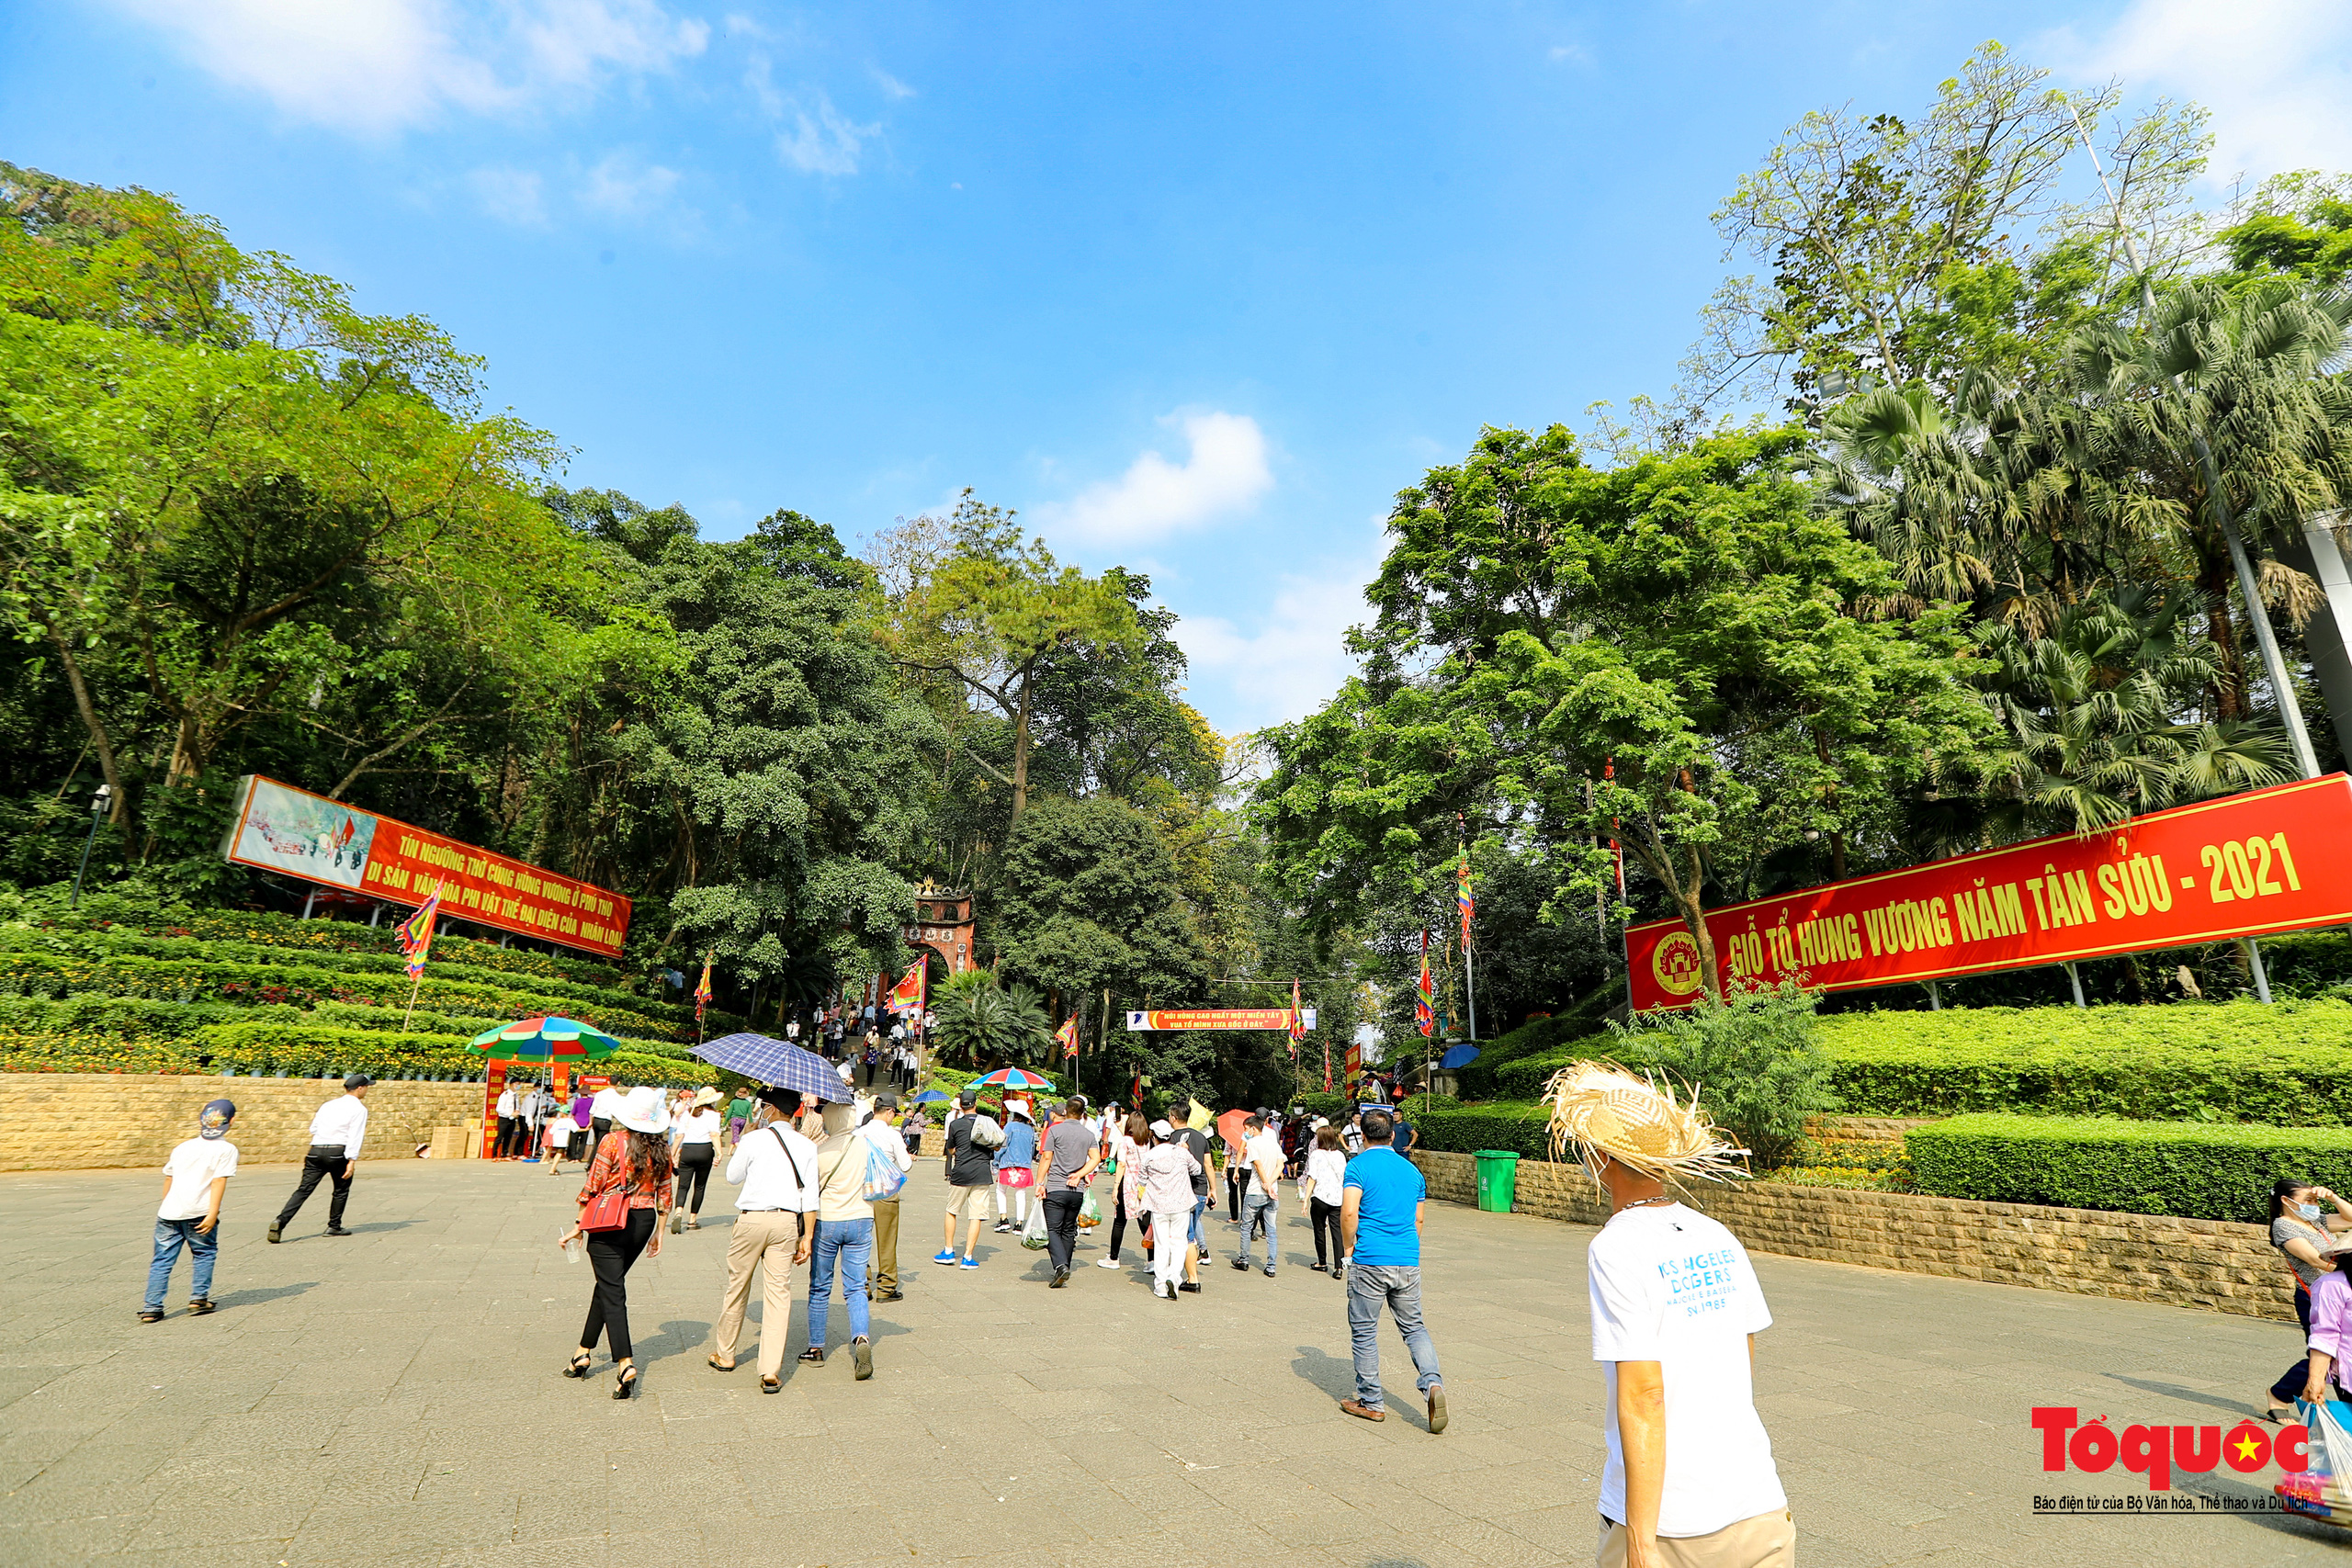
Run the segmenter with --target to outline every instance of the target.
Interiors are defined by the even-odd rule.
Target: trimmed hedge
[[[1917,1129],[1905,1138],[1914,1182],[1921,1192],[1954,1198],[2266,1224],[2274,1179],[2291,1176],[2334,1187],[2352,1187],[2352,1130],[1976,1113]]]
[[[2096,1115],[2320,1126],[2352,1125],[2352,1002],[2333,998],[2263,1005],[2250,1000],[2075,1009],[2067,1007],[1861,1012],[1824,1016],[1815,1026],[1835,1064],[1831,1082],[1841,1111],[1852,1114],[1924,1117],[2026,1110],[2052,1115]],[[1582,1055],[1610,1055],[1613,1041],[1604,1036],[1519,1060],[1498,1073],[1505,1099],[1532,1100],[1553,1072]]]
[[[205,1031],[185,1041],[124,1039],[88,1032],[31,1034],[0,1031],[0,1071],[203,1074],[232,1068],[259,1076],[316,1077],[332,1072],[363,1070],[384,1079],[415,1077],[468,1081],[484,1075],[486,1060],[446,1036],[232,1024]],[[636,1082],[680,1089],[737,1080],[691,1059],[624,1052],[588,1066],[588,1069]]]
[[[1419,1147],[1438,1151],[1470,1154],[1484,1149],[1510,1150],[1531,1159],[1549,1159],[1549,1111],[1544,1105],[1528,1102],[1488,1102],[1459,1110],[1425,1109],[1420,1100],[1408,1100],[1407,1117],[1416,1127]]]

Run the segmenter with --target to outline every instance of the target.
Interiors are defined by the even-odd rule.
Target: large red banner
[[[632,906],[625,896],[255,775],[242,779],[236,812],[223,851],[226,859],[413,907],[422,906],[440,886],[443,915],[609,956],[620,955]]]
[[[2146,815],[2089,839],[2058,836],[1707,910],[1719,977],[1726,987],[1794,980],[1811,989],[1837,990],[1929,980],[2352,921],[2352,781],[2340,773]],[[1633,1007],[1639,1011],[1689,1005],[1702,989],[1697,942],[1679,919],[1632,926],[1625,934]]]

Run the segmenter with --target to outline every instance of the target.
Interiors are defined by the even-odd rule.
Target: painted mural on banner
[[[388,903],[420,907],[440,885],[443,914],[451,917],[607,956],[620,955],[632,906],[625,896],[254,774],[243,777],[223,854],[228,861],[380,897]]]
[[[2150,814],[2091,837],[2057,836],[1712,909],[1704,916],[1725,987],[1796,980],[1812,989],[1835,990],[1939,979],[2352,921],[2352,781],[2339,773]],[[1679,919],[1631,926],[1625,937],[1634,1009],[1643,1011],[1690,1004],[1702,991],[1698,944]]]

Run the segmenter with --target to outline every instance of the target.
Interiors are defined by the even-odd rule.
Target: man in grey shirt
[[[1064,1103],[1061,1115],[1047,1128],[1041,1142],[1047,1168],[1041,1201],[1046,1210],[1049,1255],[1053,1267],[1052,1288],[1064,1288],[1071,1275],[1078,1217],[1091,1177],[1101,1160],[1101,1145],[1093,1127],[1083,1119],[1084,1101],[1074,1099]]]

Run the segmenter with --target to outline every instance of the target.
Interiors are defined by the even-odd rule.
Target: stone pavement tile
[[[125,1550],[146,1518],[140,1513],[115,1513],[51,1519],[10,1519],[0,1522],[0,1562],[15,1564],[62,1563]]]

